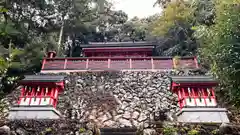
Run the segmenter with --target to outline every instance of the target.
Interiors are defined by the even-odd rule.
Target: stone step
[[[136,135],[136,132],[101,132],[101,135]]]
[[[136,135],[136,133],[137,129],[135,128],[101,128],[100,131],[101,135]]]

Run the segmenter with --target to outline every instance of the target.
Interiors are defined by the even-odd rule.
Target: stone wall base
[[[59,119],[61,115],[60,114],[54,107],[50,106],[13,106],[11,109],[10,107],[8,119],[12,120],[23,119]]]
[[[188,123],[229,123],[229,120],[226,112],[228,111],[224,108],[184,108],[177,114],[178,118],[177,118],[179,122]]]
[[[100,131],[100,135],[136,135],[137,129],[135,128],[101,128]]]

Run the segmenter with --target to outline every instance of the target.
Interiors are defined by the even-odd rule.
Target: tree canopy
[[[169,1],[163,1],[161,0],[157,2],[162,6],[164,5],[163,15],[152,25],[152,31],[155,36],[162,36],[161,42],[158,49],[159,55],[170,55],[174,56],[179,55],[181,56],[186,55],[198,55],[201,61],[202,66],[210,70],[220,82],[222,98],[223,97],[237,106],[240,106],[240,90],[239,67],[240,69],[239,62],[240,58],[239,51],[239,25],[240,17],[239,12],[240,0],[207,0]]]
[[[240,106],[240,92],[239,90],[240,80],[238,76],[240,75],[239,68],[240,70],[240,59],[239,51],[240,53],[239,43],[240,39],[239,38],[240,33],[239,32],[239,28],[240,14],[239,16],[240,9],[240,5],[239,1],[220,0],[216,0],[215,3],[216,16],[214,22],[212,26],[201,25],[197,27],[197,31],[196,34],[199,39],[201,43],[201,47],[199,50],[202,57],[207,64],[209,64],[212,71],[216,76],[222,84],[224,89],[221,91],[225,94],[223,96],[227,97],[237,105]]]

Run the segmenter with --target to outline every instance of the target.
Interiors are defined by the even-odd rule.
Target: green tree
[[[192,0],[191,7],[194,9],[193,14],[194,12],[195,23],[199,25],[199,24],[201,25],[205,25],[209,26],[214,24],[215,14],[215,6],[214,1],[216,0]]]
[[[159,5],[164,8],[166,8],[167,7],[169,3],[174,2],[182,2],[185,0],[156,0],[156,3],[155,1],[154,6]]]
[[[240,49],[239,45],[240,39],[239,40],[240,32],[239,26],[240,16],[240,0],[216,0],[215,2],[216,13],[215,24],[210,27],[205,26],[201,26],[197,27],[197,31],[196,34],[199,39],[201,46],[200,52],[201,56],[210,66],[212,71],[220,81],[223,88],[224,88],[222,96],[228,97],[235,105],[240,106],[240,81],[239,77],[240,73],[240,53],[239,55]]]
[[[191,55],[196,54],[197,47],[198,45],[193,35],[194,31],[191,28],[194,23],[194,17],[193,13],[194,9],[192,8],[190,3],[188,2],[176,1],[178,2],[173,2],[169,3],[167,7],[164,10],[162,15],[152,26],[152,33],[153,35],[158,37],[162,37],[159,42],[159,46],[157,48],[158,55],[164,55],[171,56],[178,55],[182,56],[187,55]]]

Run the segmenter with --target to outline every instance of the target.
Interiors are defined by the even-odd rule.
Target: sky
[[[128,14],[129,19],[134,18],[132,17],[136,16],[140,18],[143,18],[154,14],[159,13],[161,12],[161,8],[156,6],[157,7],[153,7],[154,3],[157,0],[112,0],[114,5],[114,9],[118,10],[122,10]]]

